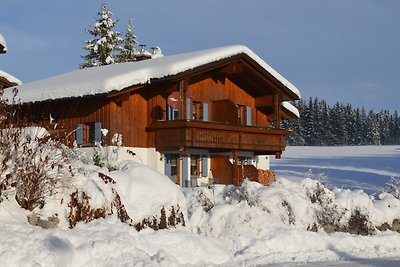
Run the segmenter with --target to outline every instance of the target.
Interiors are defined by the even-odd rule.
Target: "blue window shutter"
[[[251,120],[251,116],[252,118],[251,113],[251,108],[252,107],[248,106],[246,108],[246,124],[247,126],[251,126],[252,125]]]
[[[78,124],[76,128],[76,141],[77,145],[83,145],[83,126],[82,124]]]
[[[182,180],[181,182],[183,187],[189,187],[189,159],[188,155],[183,155],[182,158]]]
[[[168,106],[167,107],[167,120],[172,120],[173,118],[173,111],[172,107]]]
[[[191,107],[191,100],[192,99],[188,98],[186,100],[186,119],[189,120],[191,119],[192,112]]]
[[[95,124],[94,139],[95,143],[100,143],[101,141],[101,122],[96,122]]]
[[[208,175],[208,157],[206,156],[202,156],[201,165],[201,171],[202,175],[200,176],[204,177],[207,177]]]
[[[203,121],[208,121],[208,103],[203,103]]]
[[[171,178],[171,156],[169,154],[165,154],[165,175]]]

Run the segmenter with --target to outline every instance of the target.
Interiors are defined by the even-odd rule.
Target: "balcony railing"
[[[226,124],[215,122],[191,121],[182,120],[162,121],[152,123],[146,130],[153,132],[154,144],[159,151],[175,150],[183,147],[188,148],[194,148],[214,150],[231,150],[252,151],[258,154],[274,154],[282,152],[285,148],[285,138],[290,132],[285,130],[277,129],[272,129]]]

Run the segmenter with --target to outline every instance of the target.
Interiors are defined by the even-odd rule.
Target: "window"
[[[177,154],[165,154],[165,173],[174,183],[179,184],[179,155]]]
[[[178,163],[177,165],[178,161],[177,156],[173,157],[172,156],[170,162],[171,170],[171,177],[170,177],[173,182],[177,184],[178,182]]]
[[[200,175],[200,156],[198,155],[191,155],[191,163],[190,170],[191,176],[196,176],[196,177]]]
[[[244,125],[246,124],[245,107],[242,105],[237,105],[237,110],[238,124],[240,125]]]
[[[76,139],[77,145],[86,146],[93,145],[101,142],[101,122],[96,122],[94,123],[90,122],[92,123],[79,124],[77,125],[76,130]]]
[[[201,102],[193,102],[192,117],[193,120],[203,120],[203,103]]]
[[[250,106],[238,105],[237,106],[237,110],[238,124],[241,125],[251,126],[251,108]]]
[[[178,110],[179,110],[182,103],[181,97],[179,92],[174,92],[170,94],[167,99],[167,120],[178,120],[179,118],[179,114]]]
[[[252,158],[250,157],[239,156],[238,158],[237,165],[252,165]]]

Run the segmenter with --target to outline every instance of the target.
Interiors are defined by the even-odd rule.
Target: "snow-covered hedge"
[[[381,193],[377,200],[362,191],[354,191],[336,188],[331,191],[318,181],[310,179],[305,179],[299,184],[282,178],[270,186],[266,187],[254,182],[246,181],[239,187],[231,186],[216,186],[212,188],[198,188],[186,191],[186,196],[188,200],[188,212],[192,229],[196,232],[214,236],[218,236],[227,231],[240,232],[240,228],[247,228],[256,235],[275,225],[290,225],[295,228],[307,229],[311,231],[340,232],[345,232],[362,235],[372,235],[378,230],[391,230],[400,231],[400,200],[388,193]]]

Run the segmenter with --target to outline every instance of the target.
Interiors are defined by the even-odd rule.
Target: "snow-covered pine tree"
[[[332,145],[333,143],[333,137],[332,128],[330,122],[330,109],[326,101],[322,100],[320,104],[320,108],[321,112],[320,114],[321,126],[320,133],[321,131],[321,136],[323,140],[321,140],[321,145]]]
[[[389,128],[389,133],[388,142],[393,145],[399,145],[400,143],[400,118],[396,110],[390,117]]]
[[[314,138],[312,145],[320,146],[323,145],[324,139],[323,132],[322,115],[320,105],[320,103],[317,97],[314,98],[313,111],[312,110],[314,122],[313,124],[314,130]]]
[[[380,142],[382,145],[386,145],[387,144],[387,140],[386,140],[389,135],[389,119],[390,115],[388,110],[381,110],[381,111],[378,115],[379,132],[380,136]]]
[[[304,131],[304,135],[305,145],[314,145],[315,141],[315,125],[314,127],[315,119],[315,114],[313,110],[314,110],[313,99],[310,97],[307,105],[306,105],[304,117],[305,117]]]
[[[362,111],[358,108],[355,108],[357,109],[353,112],[354,114],[354,122],[352,134],[352,143],[349,144],[353,145],[362,145],[364,141],[364,123],[362,115]]]
[[[330,122],[332,128],[333,136],[333,145],[345,145],[348,139],[348,134],[346,124],[345,112],[345,108],[343,104],[337,102],[334,106],[331,111]]]
[[[88,29],[86,31],[90,34],[96,38],[86,41],[85,44],[84,49],[90,53],[81,57],[86,61],[80,65],[80,68],[84,68],[93,67],[111,64],[115,63],[115,52],[120,49],[119,44],[123,41],[120,37],[120,32],[111,30],[116,26],[118,20],[111,19],[112,14],[109,10],[106,4],[103,4],[100,10],[97,15],[96,23]]]
[[[366,135],[368,145],[380,145],[379,125],[378,118],[377,120],[377,115],[371,110],[368,115],[367,120],[367,137]]]
[[[117,57],[117,62],[119,63],[135,61],[136,59],[136,45],[138,45],[137,37],[133,33],[133,27],[131,19],[129,19],[129,21],[127,25],[126,26],[126,30],[123,42],[123,47],[121,47],[120,52]]]

